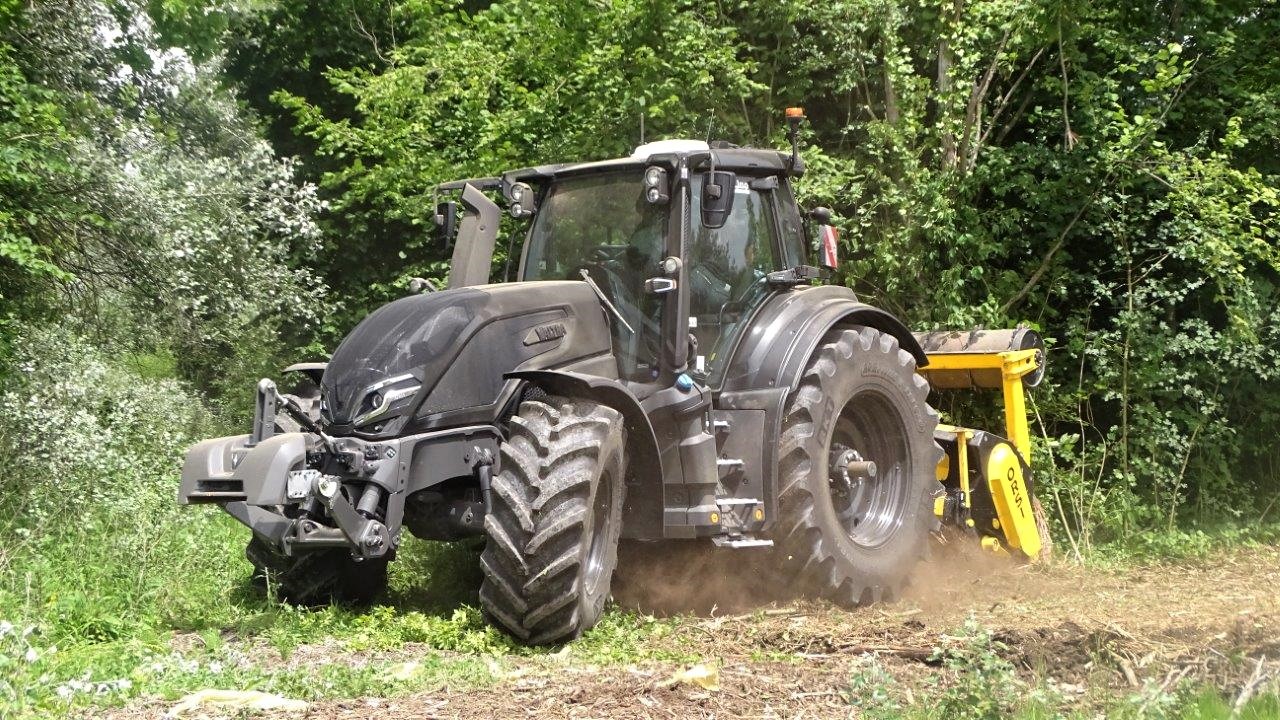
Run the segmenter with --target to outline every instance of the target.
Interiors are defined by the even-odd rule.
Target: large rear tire
[[[816,351],[785,411],[780,442],[780,518],[775,535],[784,570],[803,588],[847,607],[896,597],[927,547],[929,532],[934,523],[933,499],[940,488],[934,472],[943,452],[933,438],[938,416],[927,404],[929,384],[915,372],[915,359],[890,335],[867,327],[831,331]],[[853,476],[839,471],[840,458],[874,462],[876,475]]]
[[[280,552],[255,535],[246,548],[246,558],[255,566],[251,580],[260,587],[274,589],[275,596],[283,601],[298,605],[311,606],[333,603],[360,605],[368,605],[386,589],[388,559],[366,559],[358,562],[344,549],[313,550],[289,556]]]
[[[525,401],[510,421],[510,438],[500,446],[500,471],[492,478],[492,509],[485,519],[487,542],[480,559],[484,576],[479,597],[483,610],[496,623],[526,643],[537,645],[569,641],[596,624],[604,608],[616,564],[624,492],[625,438],[621,415],[616,410],[593,402],[549,396],[539,401]]]

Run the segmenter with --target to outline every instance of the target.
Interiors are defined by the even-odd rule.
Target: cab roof
[[[716,168],[740,173],[770,175],[789,171],[790,155],[771,149],[742,148],[718,142],[709,145],[700,141],[676,141],[661,141],[640,146],[628,157],[576,163],[560,163],[528,167],[509,171],[499,177],[466,179],[443,183],[438,186],[440,191],[459,190],[468,183],[481,188],[508,185],[513,182],[542,181],[563,177],[658,164],[674,168],[680,158],[688,158],[693,169],[699,171],[711,168],[713,160]]]

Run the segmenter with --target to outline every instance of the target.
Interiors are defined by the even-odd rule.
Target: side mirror
[[[437,204],[434,220],[436,227],[437,237],[445,243],[446,247],[451,244],[456,232],[458,219],[458,202],[442,202]]]
[[[703,226],[712,229],[717,229],[723,227],[732,209],[735,194],[736,176],[733,172],[721,171],[707,171],[702,174],[701,221]]]
[[[816,227],[816,248],[818,252],[819,264],[824,267],[834,270],[838,265],[838,230],[831,223],[831,210],[824,207],[817,207],[809,212],[810,219]]]

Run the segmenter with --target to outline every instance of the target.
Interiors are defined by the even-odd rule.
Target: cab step
[[[753,536],[745,534],[738,535],[728,535],[714,536],[712,540],[716,547],[726,547],[732,549],[738,549],[760,547],[772,547],[774,544],[772,540],[756,538]]]

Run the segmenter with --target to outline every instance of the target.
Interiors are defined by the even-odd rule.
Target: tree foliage
[[[837,280],[922,328],[1031,325],[1053,340],[1049,380],[1035,395],[1042,489],[1074,544],[1197,518],[1262,517],[1280,484],[1280,454],[1268,433],[1280,417],[1280,381],[1272,361],[1280,342],[1280,195],[1280,61],[1270,49],[1280,29],[1280,8],[1272,2],[1164,0],[1145,7],[1108,0],[1068,3],[1045,0],[861,0],[693,3],[686,0],[615,0],[611,2],[407,0],[223,2],[113,0],[95,3],[4,4],[0,80],[0,274],[6,322],[65,315],[134,347],[175,359],[179,373],[212,388],[216,377],[240,378],[288,349],[330,347],[364,312],[401,292],[406,277],[444,274],[444,250],[428,238],[435,183],[537,163],[622,156],[642,138],[681,136],[782,147],[781,107],[806,107],[804,202],[833,208],[846,245]],[[948,404],[952,413],[988,424],[999,423],[986,398]]]
[[[0,156],[0,251],[6,313],[9,319],[36,322],[62,316],[121,352],[171,353],[185,376],[217,391],[225,378],[242,383],[272,357],[277,335],[316,321],[325,287],[309,270],[306,257],[316,250],[320,231],[313,218],[322,205],[313,186],[294,180],[294,161],[279,159],[220,81],[218,62],[197,64],[185,50],[164,45],[143,6],[123,0],[109,3],[50,2],[29,7],[12,17],[0,55],[0,131],[7,137]]]

